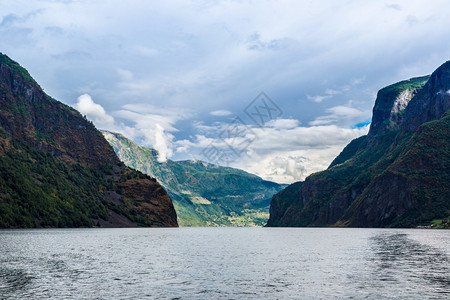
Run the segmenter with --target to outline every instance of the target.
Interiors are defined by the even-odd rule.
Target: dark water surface
[[[72,229],[0,230],[0,299],[74,299],[270,299],[351,298],[450,299],[450,231],[438,230],[344,229],[322,228],[180,228],[176,229]]]

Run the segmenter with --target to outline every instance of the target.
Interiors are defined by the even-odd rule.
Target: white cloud
[[[151,147],[159,147],[163,157],[182,159],[212,142],[221,147],[227,146],[216,136],[227,124],[210,123],[211,117],[231,116],[227,112],[241,112],[260,91],[265,91],[285,113],[285,118],[267,123],[263,131],[255,128],[258,138],[246,151],[246,156],[255,159],[254,165],[243,159],[238,165],[263,175],[290,180],[324,167],[347,141],[362,132],[346,129],[370,118],[376,91],[392,82],[430,73],[450,56],[450,40],[441,38],[450,35],[450,10],[441,8],[447,6],[447,1],[396,1],[394,5],[373,1],[348,1],[344,4],[333,1],[170,1],[149,2],[132,0],[111,5],[105,1],[3,1],[0,23],[0,49],[26,67],[51,96],[61,100],[76,99],[82,92],[95,96],[95,101],[79,100],[76,106],[100,127],[114,128],[139,142]],[[300,164],[307,170],[297,174],[285,170],[301,169]],[[348,99],[358,99],[352,105]]]
[[[232,114],[232,112],[227,110],[214,110],[216,111],[212,111],[211,110],[210,115],[217,116],[228,116]]]
[[[154,149],[158,151],[158,162],[164,162],[173,155],[173,146],[174,135],[170,132],[177,132],[175,125],[177,121],[185,119],[192,116],[189,109],[183,110],[160,107],[154,107],[150,105],[140,104],[129,104],[122,106],[122,109],[113,112],[114,118],[106,112],[102,106],[94,102],[88,94],[84,94],[79,97],[77,102],[74,107],[94,122],[96,126],[102,129],[106,129],[121,133],[127,137],[136,141],[140,141],[141,144]],[[184,151],[180,147],[176,151]]]
[[[171,142],[171,138],[170,136],[165,134],[162,126],[158,124],[156,124],[155,140],[154,147],[158,152],[158,161],[160,162],[164,162],[168,160],[166,159],[172,156],[172,150],[170,146],[169,148],[169,142]]]
[[[122,119],[135,124],[135,128],[136,127],[140,129],[151,128],[155,127],[157,123],[165,129],[163,130],[173,132],[178,130],[174,127],[176,120],[171,116],[156,114],[132,111],[124,109],[113,112],[113,115],[118,119]]]
[[[321,101],[332,98],[337,95],[340,95],[351,90],[351,88],[360,84],[365,81],[365,76],[362,76],[362,77],[350,80],[349,84],[345,84],[337,89],[326,88],[323,94],[324,95],[319,95],[313,96],[307,95],[307,99],[317,103],[323,102]]]
[[[226,165],[226,160],[210,161],[204,150],[212,145],[221,153],[228,155],[231,146],[240,156],[230,156],[236,161],[231,161],[230,166],[237,167],[258,175],[265,179],[285,183],[291,183],[295,181],[302,180],[309,174],[325,169],[339,153],[351,140],[367,133],[368,126],[361,128],[345,128],[334,125],[320,126],[299,126],[298,121],[289,119],[270,120],[265,128],[252,127],[250,133],[244,130],[238,138],[232,140],[229,136],[221,137],[221,133],[229,124],[218,124],[213,132],[213,126],[209,126],[208,135],[196,135],[192,140],[183,140],[175,142],[181,151],[189,151],[193,158],[219,164]]]
[[[112,126],[114,123],[114,118],[106,113],[105,109],[101,105],[96,103],[92,100],[91,96],[87,94],[83,94],[77,98],[77,103],[72,106],[93,121],[96,124],[100,126]]]
[[[141,55],[150,57],[157,56],[161,52],[156,49],[147,47],[140,45],[136,46],[134,46],[134,50],[137,51],[135,52]]]
[[[266,123],[265,126],[279,129],[289,129],[297,127],[299,125],[299,121],[295,119],[274,119],[276,120],[271,120]]]
[[[117,73],[119,76],[121,80],[128,81],[133,80],[134,77],[132,72],[131,71],[119,68],[117,68]]]
[[[358,85],[362,83],[366,80],[366,76],[365,75],[359,78],[352,79],[350,82],[350,86],[351,85],[353,86]]]
[[[115,130],[136,141],[145,146],[150,147],[158,151],[158,161],[163,162],[172,157],[174,150],[174,142],[175,136],[171,133],[179,131],[174,125],[179,121],[192,117],[193,113],[188,109],[177,109],[160,106],[156,106],[145,104],[127,104],[122,106],[122,109],[112,113],[117,120],[123,121],[119,126],[116,126]],[[187,150],[187,148],[177,147],[176,152],[182,152]],[[126,126],[124,123],[131,124]]]
[[[309,159],[303,156],[283,155],[285,156],[277,155],[274,157],[269,157],[265,160],[268,161],[268,167],[266,168],[267,175],[266,173],[264,177],[272,179],[276,179],[283,182],[291,182],[292,180],[297,181],[304,179],[307,173],[307,170],[305,166]],[[261,173],[261,167],[259,171],[256,167],[255,172]]]
[[[248,172],[256,174],[265,179],[281,183],[291,183],[303,180],[310,174],[326,169],[334,158],[345,147],[341,145],[335,145],[324,148],[314,148],[299,150],[291,150],[281,151],[277,153],[267,153],[263,155],[251,155],[246,159],[241,162],[238,166]]]
[[[402,10],[401,6],[397,4],[386,4],[386,7],[389,8],[397,10],[400,10],[398,11]]]
[[[235,165],[247,171],[258,175],[266,179],[284,183],[290,183],[300,180],[304,180],[309,174],[326,169],[331,162],[350,141],[368,132],[368,126],[353,129],[334,126],[315,126],[311,127],[298,127],[287,129],[273,129],[269,128],[263,129],[256,128],[254,129],[258,137],[250,146],[244,157]]]
[[[329,96],[337,95],[342,93],[342,91],[330,89],[326,89],[325,92],[326,95],[331,95]]]
[[[317,119],[309,127],[301,126],[298,120],[289,118],[270,120],[264,128],[240,125],[236,127],[240,133],[239,137],[230,136],[228,130],[232,124],[216,122],[212,125],[204,125],[200,122],[195,122],[194,127],[200,132],[204,132],[188,139],[176,140],[172,133],[177,131],[176,122],[192,118],[194,115],[191,111],[143,104],[128,104],[113,113],[116,121],[98,104],[93,101],[89,95],[82,95],[75,106],[93,118],[95,123],[107,124],[126,136],[158,151],[158,161],[163,162],[172,157],[174,153],[198,153],[192,158],[208,160],[208,157],[202,157],[201,151],[212,145],[221,151],[230,151],[230,146],[239,153],[238,159],[231,162],[231,166],[237,167],[258,175],[265,179],[285,183],[289,183],[303,179],[309,174],[325,169],[333,159],[349,141],[367,132],[368,127],[351,129],[328,124],[343,119],[353,119],[361,118],[365,113],[349,106],[336,106],[327,110],[328,115]]]
[[[330,98],[330,96],[326,95],[319,95],[313,96],[307,95],[307,99],[317,103],[319,103],[326,99]]]
[[[336,106],[328,109],[325,111],[329,114],[317,117],[316,119],[310,122],[309,121],[309,125],[314,126],[326,125],[333,124],[338,122],[342,124],[343,123],[349,125],[358,123],[367,119],[370,117],[371,113],[370,111],[364,111],[348,106]]]

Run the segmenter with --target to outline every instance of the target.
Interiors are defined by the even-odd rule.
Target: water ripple
[[[373,298],[445,298],[449,296],[450,284],[449,273],[450,237],[447,231],[350,229],[295,228],[181,228],[177,229],[88,229],[66,230],[0,230],[0,299],[84,298],[95,299],[225,299],[346,298],[354,299]]]

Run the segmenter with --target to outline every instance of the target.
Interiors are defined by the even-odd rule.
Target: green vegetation
[[[47,96],[21,66],[0,53],[0,90],[3,94],[0,98],[0,228],[57,227],[126,226],[176,226],[176,215],[169,197],[155,180],[146,175],[131,169],[121,163],[109,145],[98,130],[75,110]]]
[[[31,148],[17,140],[3,139],[3,142],[9,140],[12,148],[0,157],[0,191],[0,227],[67,227],[94,226],[92,219],[107,218],[108,206],[101,191],[106,189],[108,182],[97,171],[84,168],[79,165],[69,165],[57,159],[51,155]]]
[[[438,219],[432,220],[430,227],[436,229],[450,229],[450,216],[444,219]]]
[[[62,161],[50,154],[34,149],[17,140],[6,137],[3,132],[0,141],[0,146],[8,145],[6,153],[0,154],[0,227],[21,227],[25,228],[36,227],[91,227],[97,225],[94,221],[99,219],[108,220],[109,209],[143,226],[151,226],[152,222],[140,215],[130,202],[115,203],[108,200],[105,196],[108,191],[122,193],[117,184],[132,179],[149,179],[155,181],[148,176],[139,172],[129,172],[122,175],[118,182],[114,182],[112,178],[113,165],[105,165],[97,169],[86,168],[78,164],[69,164]]]
[[[409,188],[413,198],[417,199],[418,204],[418,208],[409,212],[395,222],[393,226],[400,227],[412,227],[418,224],[426,224],[435,219],[441,219],[447,217],[450,212],[450,200],[449,196],[450,190],[450,144],[448,139],[450,131],[450,112],[447,112],[441,119],[428,122],[420,126],[414,135],[408,141],[403,150],[393,164],[389,167],[389,171],[407,178],[408,181],[415,184]]]
[[[35,135],[36,139],[45,141],[47,143],[56,146],[58,146],[58,144],[50,137],[41,131],[37,129],[35,131]]]
[[[16,62],[12,60],[7,56],[2,53],[0,53],[0,64],[3,63],[9,66],[14,73],[22,76],[25,80],[25,81],[32,82],[37,85],[38,85],[35,80],[34,80],[26,69],[21,66]]]
[[[416,95],[426,83],[431,76],[424,76],[422,77],[413,78],[393,84],[382,89],[378,92],[376,101],[374,106],[370,134],[375,135],[381,132],[386,131],[398,130],[403,120],[405,110],[400,108],[407,105],[414,95]],[[402,92],[407,92],[405,94],[401,96]]]
[[[363,142],[366,140],[366,136],[362,136],[360,137],[355,139],[350,142],[343,150],[332,162],[329,167],[330,168],[336,165],[344,163],[346,161],[354,156]]]
[[[226,220],[224,223],[228,222],[230,226],[241,227],[260,227],[265,226],[269,217],[269,212],[267,211],[251,209],[244,209],[238,214],[231,211],[230,216],[225,216]]]
[[[408,79],[388,86],[378,91],[377,99],[382,99],[382,101],[376,101],[374,108],[374,110],[385,110],[390,111],[392,108],[392,104],[399,94],[406,90],[412,91],[413,93],[419,90],[426,84],[430,77],[429,75],[425,76]]]
[[[380,90],[375,103],[371,129],[368,135],[356,139],[347,145],[327,170],[310,175],[303,183],[290,186],[273,197],[268,226],[322,226],[326,225],[345,226],[400,227],[413,227],[429,224],[433,219],[442,220],[450,214],[450,171],[450,146],[449,142],[450,122],[450,115],[448,111],[440,119],[427,121],[414,132],[404,130],[402,126],[404,110],[400,110],[393,116],[391,112],[395,101],[403,91],[408,90],[417,97],[407,101],[420,101],[436,96],[437,92],[421,90],[431,76],[425,76],[396,83]],[[422,111],[414,113],[421,115]]]
[[[157,162],[157,154],[155,150],[140,146],[119,134],[103,131],[104,135],[122,161],[127,165],[151,176],[156,178],[169,194],[174,203],[180,226],[262,226],[267,222],[269,205],[272,195],[281,190],[283,186],[273,182],[265,181],[256,176],[234,168],[216,166],[202,161],[183,161],[177,162],[169,160],[163,163]]]

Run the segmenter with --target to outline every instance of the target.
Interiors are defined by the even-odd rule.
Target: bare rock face
[[[430,76],[415,78],[397,83],[382,89],[378,93],[373,112],[373,117],[369,134],[352,141],[332,163],[327,170],[311,175],[301,184],[292,185],[273,197],[268,226],[346,226],[369,227],[412,227],[428,223],[434,219],[446,218],[450,213],[450,134],[450,62],[446,62]]]
[[[373,115],[370,130],[368,135],[373,136],[387,129],[398,129],[398,127],[403,121],[403,114],[410,101],[414,96],[424,85],[428,80],[430,76],[423,76],[425,77],[412,78],[389,86],[382,89],[378,92],[373,111]]]
[[[46,95],[25,69],[1,53],[0,55],[0,227],[58,227],[103,226],[112,227],[145,226],[177,226],[176,214],[170,198],[155,180],[122,164],[107,141],[99,131],[76,110],[57,101]]]
[[[407,89],[403,91],[397,97],[394,102],[390,114],[391,118],[406,108],[410,100],[412,99],[413,95],[413,91],[408,89]]]

